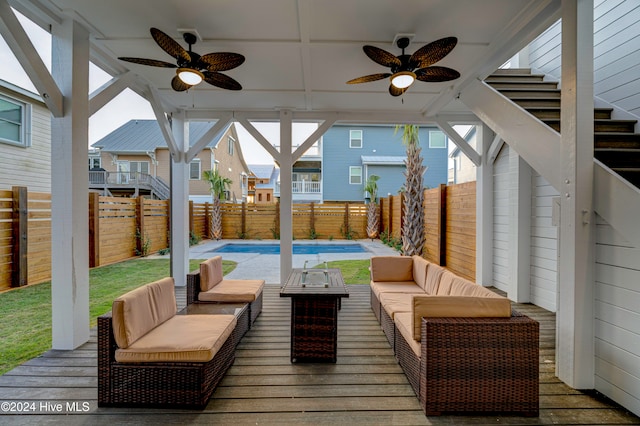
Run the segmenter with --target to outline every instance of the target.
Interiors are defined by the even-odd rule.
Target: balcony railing
[[[321,193],[321,182],[313,181],[292,181],[292,193],[296,194],[307,193],[313,193],[317,194]],[[277,182],[275,192],[280,194],[280,182]]]
[[[134,172],[93,171],[89,171],[89,188],[94,189],[101,189],[108,193],[110,188],[121,188],[144,189],[154,192],[157,197],[161,199],[165,199],[169,198],[170,192],[169,186],[165,182],[160,179],[144,173]]]

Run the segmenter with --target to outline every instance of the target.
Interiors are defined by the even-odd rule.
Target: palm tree
[[[402,138],[403,142],[406,147],[406,153],[407,157],[405,161],[406,169],[405,173],[404,212],[405,213],[402,229],[402,250],[404,255],[422,255],[424,243],[424,224],[423,205],[424,193],[423,176],[426,170],[421,155],[421,148],[419,144],[419,127],[415,125],[396,126],[396,131],[402,129]]]
[[[232,183],[231,179],[221,176],[217,169],[215,170],[207,170],[203,172],[203,178],[210,183],[210,190],[213,200],[211,216],[210,238],[218,240],[222,238],[222,219],[221,215],[220,202],[226,199],[226,193]]]
[[[370,196],[370,200],[367,206],[367,234],[372,240],[377,237],[379,228],[379,218],[377,202],[377,181],[381,178],[376,175],[370,175],[365,184],[364,189]]]

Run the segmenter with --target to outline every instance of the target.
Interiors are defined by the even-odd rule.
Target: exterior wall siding
[[[493,270],[494,286],[499,289],[504,291],[508,291],[509,283],[509,195],[512,182],[509,165],[510,165],[509,156],[509,147],[505,144],[501,150],[494,163],[494,173],[493,178],[494,182],[493,195],[494,210],[493,225],[494,232],[493,241]]]
[[[0,93],[6,96],[31,105],[31,146],[23,147],[0,143],[0,189],[9,189],[13,186],[26,186],[30,192],[51,192],[51,115],[47,108],[42,104],[12,91],[0,87]]]
[[[640,415],[640,350],[640,313],[637,308],[640,304],[640,249],[632,246],[622,236],[601,218],[597,216],[596,228],[597,236],[596,240],[595,291],[594,309],[595,347],[596,389],[636,414]]]
[[[323,169],[322,174],[324,191],[323,195],[324,201],[351,201],[358,202],[363,200],[364,194],[363,188],[367,178],[361,156],[398,156],[405,157],[405,146],[403,145],[400,132],[396,133],[394,126],[348,125],[334,125],[323,135]],[[425,187],[433,188],[447,181],[447,169],[448,151],[447,147],[429,149],[429,131],[440,131],[434,127],[422,127],[419,132],[420,144],[422,148],[422,156],[427,170],[424,177]],[[389,193],[396,194],[404,182],[404,166],[368,166],[368,174],[377,174],[382,178],[378,181],[379,193],[382,197]],[[349,130],[363,130],[362,148],[349,148],[349,134]],[[349,184],[349,166],[361,166],[363,171],[362,184]]]
[[[640,118],[640,3],[636,0],[606,0],[594,2],[594,95]],[[559,20],[530,44],[530,64],[532,68],[560,79],[561,73],[561,24]]]
[[[530,254],[531,274],[530,289],[531,303],[553,312],[557,311],[558,237],[558,228],[552,224],[553,199],[559,196],[558,192],[540,175],[533,171],[532,179],[531,224],[531,243]]]

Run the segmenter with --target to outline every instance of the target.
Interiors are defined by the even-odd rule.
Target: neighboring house
[[[405,184],[405,169],[406,147],[402,142],[401,131],[396,132],[395,126],[371,125],[335,125],[323,135],[323,156],[332,160],[323,162],[322,176],[323,198],[325,202],[351,201],[360,202],[365,199],[364,185],[369,176],[378,174],[378,194],[383,197],[389,194],[396,195]],[[427,169],[424,175],[425,188],[432,188],[447,182],[447,169],[448,139],[444,133],[435,127],[423,127],[418,131],[424,164]]]
[[[449,155],[451,167],[448,171],[448,184],[458,184],[472,181],[476,181],[476,166],[467,156],[463,154],[459,147],[455,146]],[[476,149],[476,127],[472,126],[464,137],[465,141],[473,148]]]
[[[310,147],[292,166],[292,202],[297,203],[323,202],[322,183],[322,167],[323,153],[322,149],[323,143],[321,138]],[[280,195],[280,176],[278,173],[275,189],[275,195],[278,199]],[[292,149],[297,149],[299,145],[294,145]]]
[[[170,179],[170,153],[157,122],[153,120],[132,120],[122,126],[92,145],[93,149],[89,155],[89,168],[95,170],[90,172],[90,188],[98,190],[107,195],[122,196],[133,196],[142,195],[154,198],[167,198]],[[228,195],[228,200],[241,202],[247,199],[249,169],[244,160],[234,124],[231,124],[214,136],[211,141],[190,163],[189,178],[189,199],[198,202],[212,201],[208,182],[203,179],[203,171],[217,168],[222,176],[232,180]],[[189,127],[190,145],[198,141],[213,125],[208,122],[191,122]]]
[[[275,203],[274,189],[279,175],[279,169],[273,164],[249,165],[250,172],[248,180],[248,194],[247,203],[264,204]]]
[[[14,186],[22,186],[27,187],[29,191],[51,193],[51,115],[40,96],[0,79],[0,171],[0,189],[10,189]]]

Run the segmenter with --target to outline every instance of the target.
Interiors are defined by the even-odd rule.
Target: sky
[[[89,146],[127,122],[136,119],[156,119],[149,103],[133,91],[126,89],[108,104],[92,116],[89,121]],[[27,76],[22,67],[2,37],[0,37],[0,79],[4,80],[30,91],[37,93],[36,89]],[[17,16],[46,66],[51,69],[51,35],[16,11]],[[239,141],[242,147],[243,155],[247,164],[273,164],[273,159],[261,145],[240,125],[236,123]],[[279,123],[255,123],[254,125],[270,142],[279,145]],[[111,78],[110,76],[92,63],[90,69],[90,91],[94,91]],[[315,129],[317,124],[301,124],[295,123],[293,131],[293,141],[294,145],[302,143]]]

